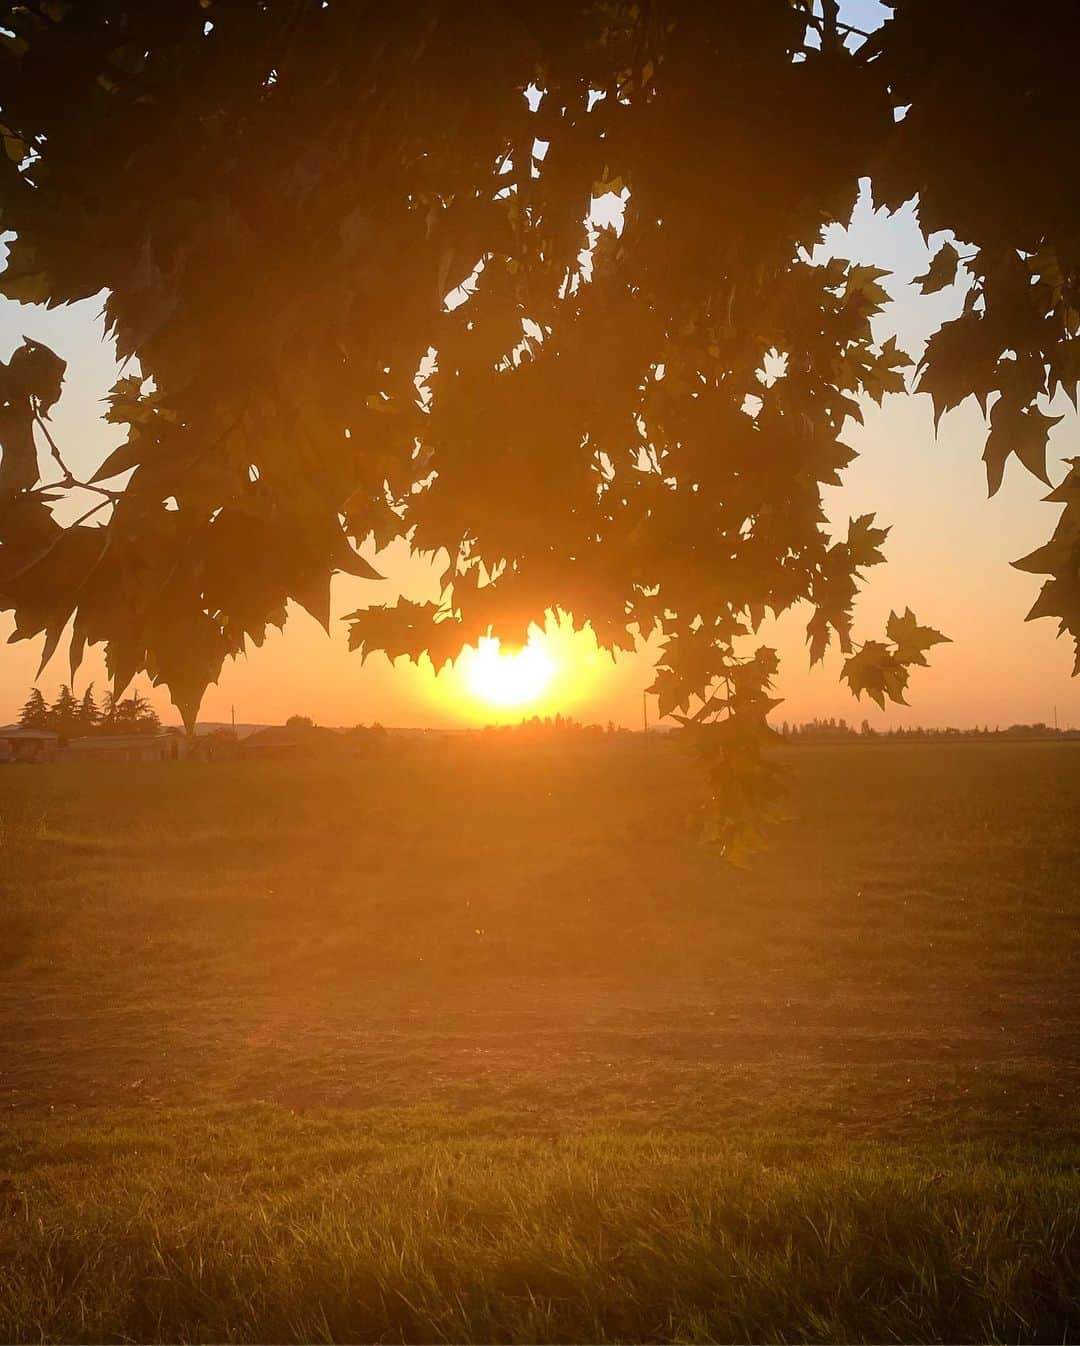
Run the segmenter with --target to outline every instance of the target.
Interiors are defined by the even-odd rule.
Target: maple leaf
[[[941,290],[955,283],[959,262],[959,256],[954,246],[946,241],[933,257],[927,272],[914,278],[914,283],[920,286],[923,294],[930,294]]]
[[[885,558],[880,548],[887,537],[890,529],[873,527],[873,523],[876,516],[871,512],[849,521],[847,544],[853,566],[857,568],[869,567],[884,562]]]
[[[830,624],[826,614],[819,609],[814,612],[807,625],[807,642],[810,648],[810,660],[811,666],[821,662],[828,647],[831,639]]]
[[[929,339],[918,367],[917,390],[929,394],[933,403],[935,428],[944,413],[958,406],[970,396],[975,396],[985,412],[988,397],[998,386],[997,362],[1004,346],[999,331],[981,314],[971,309],[951,322],[945,323]]]
[[[857,297],[869,310],[876,311],[891,299],[887,292],[880,284],[880,280],[889,275],[888,271],[869,265],[851,264],[848,269],[845,279],[845,297],[849,300]]]
[[[951,643],[950,638],[932,628],[919,625],[910,608],[906,608],[902,617],[891,611],[886,625],[886,634],[896,647],[895,655],[898,662],[905,665],[912,664],[927,666],[925,651],[940,643]]]
[[[1074,467],[1071,474],[1077,478],[1074,486],[1075,498],[1070,501],[1060,486],[1047,500],[1061,500],[1064,495],[1066,507],[1062,512],[1054,532],[1048,542],[1026,556],[1012,563],[1014,568],[1033,574],[1045,574],[1066,575],[1080,571],[1080,475]],[[1069,482],[1067,477],[1063,487]]]
[[[362,661],[380,651],[391,661],[403,655],[416,662],[427,649],[433,637],[436,617],[446,613],[439,604],[401,599],[395,605],[376,605],[350,613],[343,619],[350,624],[348,642],[350,650],[360,652]],[[452,622],[457,648],[461,649],[460,623]]]
[[[876,363],[875,367],[885,392],[905,392],[907,387],[906,381],[900,370],[914,366],[914,361],[910,355],[898,347],[896,337],[891,335],[882,345],[881,354]]]
[[[1049,393],[1052,397],[1059,388],[1063,389],[1076,409],[1078,401],[1078,385],[1080,385],[1080,338],[1071,338],[1059,342],[1050,353],[1049,361],[1050,373]]]
[[[52,308],[57,302],[54,291],[54,277],[39,263],[37,247],[20,237],[11,244],[6,268],[0,275],[0,294],[12,300],[27,304],[42,304]]]
[[[46,417],[60,395],[67,363],[41,343],[25,338],[6,363],[0,363],[0,498],[32,488],[38,478],[37,452],[34,442],[33,424],[35,416]]]
[[[887,645],[882,642],[872,640],[865,642],[862,648],[846,660],[841,671],[841,679],[846,681],[857,699],[864,691],[883,710],[886,697],[899,704],[906,704],[903,693],[907,683],[907,670],[901,665]]]
[[[1071,457],[1063,460],[1069,468],[1069,472],[1058,486],[1043,498],[1044,502],[1065,504],[1080,511],[1080,457]]]
[[[659,668],[647,692],[657,697],[657,711],[659,718],[663,719],[678,710],[687,710],[692,693],[683,680],[669,668]]]
[[[1015,453],[1028,471],[1049,485],[1046,466],[1046,455],[1049,432],[1063,417],[1046,415],[1035,407],[1025,407],[1003,396],[995,405],[991,413],[991,428],[982,457],[986,465],[989,496],[995,495],[1002,483],[1005,465],[1010,454]]]
[[[1073,676],[1080,674],[1080,573],[1074,572],[1070,575],[1055,577],[1045,582],[1034,605],[1026,616],[1025,621],[1032,621],[1044,617],[1055,617],[1059,618],[1058,635],[1069,633],[1075,638],[1076,658],[1073,670]]]

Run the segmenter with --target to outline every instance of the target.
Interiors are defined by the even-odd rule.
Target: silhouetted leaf
[[[896,645],[895,656],[900,663],[927,666],[925,651],[940,643],[951,643],[949,638],[932,628],[920,626],[910,608],[906,608],[902,617],[891,611],[886,626],[887,637]]]
[[[954,246],[949,243],[944,243],[932,259],[928,271],[921,276],[915,277],[915,283],[920,286],[924,294],[934,293],[953,284],[956,279],[959,262],[959,256]]]
[[[853,565],[861,568],[883,563],[885,558],[880,548],[889,534],[890,528],[878,528],[873,526],[875,514],[869,513],[850,520],[847,542]]]
[[[352,647],[444,661],[488,629],[509,640],[556,607],[591,626],[606,649],[630,648],[635,630],[661,638],[656,695],[700,734],[716,799],[712,830],[733,860],[752,850],[775,799],[764,752],[772,657],[741,653],[740,635],[803,601],[812,660],[836,637],[854,691],[899,700],[933,630],[893,614],[895,638],[854,648],[860,571],[881,561],[886,532],[863,514],[840,540],[828,538],[822,486],[839,484],[854,454],[841,435],[870,400],[904,392],[907,356],[879,330],[890,295],[882,268],[810,255],[821,230],[848,224],[860,178],[872,169],[876,202],[894,208],[917,197],[920,227],[969,244],[962,314],[930,334],[916,380],[939,416],[972,396],[993,409],[985,460],[995,490],[1010,452],[1045,480],[1048,429],[1042,395],[1080,387],[1080,257],[1067,164],[1080,130],[1072,88],[1080,11],[1055,5],[1026,28],[1006,8],[905,4],[857,51],[810,47],[804,4],[571,6],[543,24],[512,7],[429,4],[421,15],[272,0],[206,21],[203,7],[36,3],[13,9],[8,34],[29,47],[0,61],[0,205],[12,245],[0,292],[25,303],[70,304],[104,293],[104,324],[126,369],[107,400],[106,419],[128,429],[96,480],[131,478],[72,533],[95,533],[102,552],[83,577],[60,570],[42,589],[0,595],[24,632],[75,606],[73,652],[100,641],[119,684],[143,670],[168,687],[189,721],[209,680],[282,617],[290,594],[327,623],[332,571],[378,579],[360,552],[404,536],[417,555],[447,555],[442,602],[368,607],[349,619]],[[58,361],[29,344],[8,372],[0,413],[0,586],[35,570],[58,530],[38,484],[34,421],[56,401]],[[1050,566],[1045,609],[1077,631],[1067,531],[1022,564]],[[595,186],[627,197],[622,227],[589,232],[585,219]],[[956,282],[959,254],[951,242],[936,253],[919,285],[930,293]],[[535,112],[520,91],[545,90]]]
[[[893,652],[883,643],[871,640],[866,642],[861,649],[846,660],[843,666],[841,676],[849,685],[852,692],[859,698],[864,691],[878,704],[879,708],[884,709],[886,697],[899,704],[907,704],[903,694],[907,684],[908,674]]]
[[[1062,416],[1048,416],[1035,407],[1022,407],[1004,397],[995,404],[991,414],[991,428],[983,455],[986,464],[989,494],[993,496],[1001,486],[1006,460],[1014,452],[1029,472],[1049,484],[1046,468],[1047,441],[1050,429],[1061,420]]]

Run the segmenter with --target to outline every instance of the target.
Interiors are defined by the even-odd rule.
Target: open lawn
[[[750,872],[732,872],[684,835],[696,788],[694,766],[673,743],[621,739],[579,747],[459,740],[341,762],[0,769],[0,1337],[7,1339],[926,1339],[1074,1340],[1080,1329],[1080,744],[973,743],[802,748],[790,752],[792,817]]]

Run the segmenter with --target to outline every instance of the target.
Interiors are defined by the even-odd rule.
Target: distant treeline
[[[843,718],[816,719],[800,724],[790,724],[785,720],[776,730],[784,740],[791,743],[811,743],[840,741],[974,739],[997,739],[1080,738],[1080,730],[1058,728],[1041,722],[1030,724],[1013,724],[1005,728],[984,726],[964,729],[954,728],[897,727],[886,730],[875,730],[865,718],[857,729]]]
[[[80,699],[64,684],[50,705],[37,687],[31,690],[17,720],[21,728],[54,732],[62,739],[98,734],[158,734],[163,728],[150,703],[137,693],[121,700],[108,693],[97,703],[92,683]],[[956,728],[897,727],[886,730],[875,730],[865,718],[857,729],[843,717],[772,725],[782,740],[788,744],[959,739],[1080,739],[1080,729],[1061,729],[1042,723]],[[584,723],[558,713],[548,717],[532,716],[510,724],[493,724],[465,731],[467,735],[525,740],[565,739],[597,740],[630,735],[632,731],[609,720],[606,725]],[[368,748],[387,739],[388,732],[378,723],[343,729],[325,729],[305,715],[292,715],[283,728],[290,742]],[[258,731],[245,741],[253,748],[266,738],[270,748],[283,732],[273,728]],[[218,741],[222,751],[237,741],[234,732],[220,727],[206,737]],[[654,732],[675,738],[680,731],[661,725]]]
[[[1022,738],[1080,738],[1080,730],[1061,730],[1043,723],[1010,725],[1006,728],[984,726],[965,729],[913,727],[875,730],[865,718],[858,728],[843,718],[815,719],[794,725],[786,721],[772,726],[784,741],[791,743],[848,742],[910,740]],[[596,739],[630,735],[632,731],[609,722],[606,726],[582,723],[558,714],[552,717],[534,716],[515,723],[488,726],[466,732],[483,736],[542,739],[567,736]],[[653,732],[673,739],[678,737],[680,730],[660,725]]]
[[[90,735],[157,734],[161,729],[159,718],[149,703],[137,693],[122,699],[107,693],[99,706],[95,698],[93,684],[88,687],[81,698],[76,698],[66,683],[50,705],[36,686],[31,690],[18,718],[19,728],[56,733],[62,740]]]
[[[485,737],[512,737],[520,739],[545,739],[554,736],[569,736],[585,738],[604,738],[612,736],[630,734],[629,730],[617,726],[610,720],[605,727],[598,724],[583,724],[570,717],[558,714],[547,717],[533,716],[516,723],[504,724],[490,724],[481,728],[466,731],[471,734],[479,734]]]

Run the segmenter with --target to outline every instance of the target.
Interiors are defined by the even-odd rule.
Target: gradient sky
[[[913,670],[909,709],[856,702],[838,681],[841,658],[834,650],[817,670],[809,670],[804,635],[809,609],[797,609],[762,631],[760,639],[778,647],[783,658],[777,693],[787,700],[773,718],[795,720],[832,715],[873,724],[996,725],[1043,720],[1080,726],[1080,679],[1071,679],[1072,644],[1055,638],[1055,622],[1023,623],[1041,582],[1007,564],[1047,540],[1058,509],[1041,501],[1046,489],[1011,458],[1000,493],[988,502],[981,453],[985,429],[974,401],[945,416],[935,437],[929,397],[892,394],[880,409],[867,403],[864,427],[849,424],[846,439],[861,455],[847,472],[844,486],[825,491],[826,509],[840,532],[850,516],[872,511],[893,528],[885,548],[889,564],[873,569],[857,611],[856,635],[880,636],[889,610],[910,605],[921,621],[945,631],[955,643],[932,650],[930,670]],[[376,657],[363,664],[346,650],[344,625],[330,639],[304,611],[293,608],[286,631],[226,670],[204,700],[201,719],[246,721],[279,722],[292,713],[310,714],[320,723],[453,726],[519,718],[521,711],[498,713],[467,695],[460,672],[433,677],[430,669]],[[7,359],[24,335],[43,341],[69,362],[65,391],[53,414],[53,433],[74,471],[90,471],[123,436],[100,419],[101,400],[116,377],[115,355],[104,337],[98,298],[53,312],[0,299],[0,357]],[[910,279],[926,270],[929,254],[910,208],[890,217],[874,210],[865,192],[848,230],[831,230],[824,248],[849,259],[884,266],[895,274],[886,284],[893,299],[874,329],[880,338],[895,332],[902,347],[917,359],[928,332],[961,310],[963,282],[935,296],[918,296]],[[539,710],[572,713],[576,718],[641,725],[642,691],[652,678],[650,650],[612,662],[585,634],[570,641],[555,634],[553,644],[567,656]],[[374,560],[388,580],[383,584],[337,577],[334,589],[335,617],[367,602],[437,595],[429,572],[397,543]],[[37,642],[0,646],[0,724],[14,718],[36,671],[40,650]],[[1062,457],[1078,454],[1078,417],[1064,398],[1051,410],[1066,414],[1050,434],[1051,479],[1063,476]],[[844,6],[846,20],[867,28],[880,21],[881,6],[867,0]],[[79,676],[79,688],[106,683],[101,657],[91,651]],[[42,690],[50,697],[68,673],[62,652],[41,677]],[[151,696],[167,723],[179,720],[162,691]],[[13,622],[0,615],[0,642],[8,637]],[[931,238],[931,252],[947,236]]]

